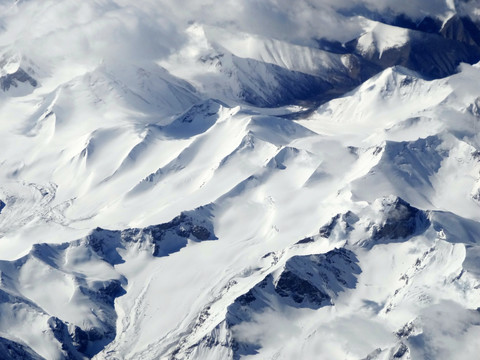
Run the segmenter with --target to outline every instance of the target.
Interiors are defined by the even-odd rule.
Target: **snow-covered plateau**
[[[183,0],[0,0],[0,360],[236,360],[240,359],[477,360],[480,351],[480,0]]]

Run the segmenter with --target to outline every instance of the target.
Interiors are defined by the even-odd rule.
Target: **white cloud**
[[[186,42],[185,30],[191,22],[218,26],[302,44],[309,42],[316,38],[326,38],[347,41],[360,35],[363,30],[362,20],[347,18],[337,13],[337,9],[350,9],[362,5],[371,10],[389,13],[405,13],[413,17],[443,14],[454,5],[447,5],[452,0],[422,0],[408,1],[386,0],[295,0],[201,0],[144,0],[140,1],[126,0],[105,0],[79,1],[67,0],[21,1],[16,4],[12,1],[0,1],[0,51],[13,48],[17,51],[48,63],[58,58],[80,59],[81,55],[88,54],[88,60],[93,63],[112,58],[117,61],[160,59],[179,49]],[[461,4],[468,9],[475,8],[479,1],[474,0]]]

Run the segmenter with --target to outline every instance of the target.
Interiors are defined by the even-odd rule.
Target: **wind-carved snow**
[[[276,65],[288,69],[301,72],[312,75],[317,75],[328,73],[328,71],[337,72],[340,77],[342,68],[341,54],[336,54],[306,46],[295,45],[290,43],[268,38],[263,38],[247,33],[235,33],[212,27],[204,27],[205,36],[212,42],[219,45],[240,58],[248,58]]]
[[[3,137],[0,158],[0,356],[9,359],[290,359],[294,358],[359,359],[474,359],[478,358],[479,312],[480,104],[480,44],[478,17],[474,2],[328,2],[320,3],[275,1],[213,4],[195,2],[107,0],[100,2],[5,2],[0,3],[0,133]]]
[[[409,41],[409,30],[392,26],[390,26],[380,23],[374,23],[368,31],[358,39],[357,45],[360,51],[367,53],[378,53],[379,58],[381,58],[384,52],[389,49],[403,46]]]
[[[235,359],[252,356],[269,357],[276,354],[309,356],[314,350],[321,356],[333,356],[342,352],[342,347],[354,345],[356,356],[385,356],[397,358],[429,353],[425,346],[437,346],[434,353],[440,356],[451,353],[457,344],[470,342],[461,353],[470,359],[474,348],[473,336],[479,332],[477,320],[464,321],[470,313],[475,319],[480,318],[476,311],[463,309],[457,304],[466,300],[470,309],[478,308],[478,265],[466,259],[467,247],[472,255],[478,252],[478,236],[471,232],[479,228],[478,223],[457,217],[453,214],[426,212],[415,208],[400,198],[391,196],[379,199],[369,206],[335,216],[321,228],[317,234],[298,241],[290,250],[312,251],[317,244],[328,241],[334,244],[345,244],[343,248],[331,250],[323,255],[295,255],[281,261],[285,254],[268,254],[263,257],[273,264],[284,263],[234,300],[226,309],[225,317],[197,343],[191,343],[187,336],[172,354],[174,358],[207,358],[211,355]],[[456,313],[468,330],[461,336],[454,336],[455,340],[438,345],[438,332],[429,325],[432,320],[429,316],[434,309],[442,313]],[[339,337],[348,327],[352,336],[347,344],[337,344],[319,348],[316,344]],[[216,305],[211,305],[204,311],[194,327],[196,332],[208,324]],[[447,235],[440,227],[442,222],[458,230],[457,234]],[[352,324],[371,331],[369,335],[356,338],[361,333]],[[367,350],[372,340],[377,342],[378,350]],[[226,291],[230,292],[238,286],[237,281],[232,281]],[[438,326],[448,326],[448,319],[438,320]],[[304,339],[302,348],[298,350],[297,339]],[[379,315],[385,325],[379,325],[375,319]],[[297,341],[285,342],[285,337],[293,337]],[[326,311],[331,306],[336,308],[335,312]]]
[[[255,341],[263,339],[256,339],[254,334],[252,338],[251,330],[246,323],[255,321],[256,315],[266,311],[266,309],[273,312],[278,303],[283,303],[291,307],[316,309],[326,306],[331,306],[338,293],[346,289],[355,287],[356,281],[355,277],[360,271],[354,254],[344,249],[335,249],[323,255],[295,256],[289,259],[282,270],[274,276],[270,274],[248,292],[237,298],[233,304],[228,307],[225,321],[232,334],[230,340],[233,360],[242,356],[258,354],[257,349],[262,346]]]
[[[250,332],[249,324],[253,323],[266,311],[283,311],[281,307],[286,305],[293,308],[303,308],[318,309],[325,306],[331,306],[335,297],[343,290],[355,287],[356,276],[360,271],[354,254],[344,249],[335,249],[325,254],[294,256],[287,261],[284,267],[278,270],[276,275],[270,274],[246,293],[238,297],[227,309],[225,319],[198,343],[187,350],[188,358],[196,358],[209,348],[213,351],[221,353],[226,352],[230,358],[237,359],[243,356],[258,354],[257,350],[261,348],[262,337],[269,336],[265,333],[258,338]]]
[[[12,345],[17,353],[24,351],[27,357],[29,349],[22,349],[22,343],[29,343],[32,349],[33,357],[77,359],[91,358],[115,338],[117,316],[114,306],[115,298],[124,295],[129,280],[115,267],[127,261],[130,255],[137,256],[164,257],[176,252],[190,243],[216,239],[209,217],[210,208],[202,208],[194,211],[183,213],[170,222],[141,229],[128,229],[121,231],[114,231],[97,228],[84,238],[73,242],[55,245],[43,244],[35,244],[29,254],[15,261],[1,261],[0,266],[0,290],[2,298],[2,311],[1,332],[21,341]],[[35,338],[43,338],[44,344],[39,343]]]

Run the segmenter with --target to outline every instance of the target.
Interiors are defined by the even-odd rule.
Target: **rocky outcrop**
[[[16,71],[5,75],[0,77],[0,87],[4,92],[9,90],[12,87],[18,87],[19,83],[29,83],[33,87],[37,87],[37,81],[33,78],[26,72],[20,68]]]
[[[0,355],[3,360],[46,360],[31,349],[27,346],[2,337],[0,337]]]
[[[412,206],[404,200],[396,196],[389,196],[378,199],[371,205],[364,210],[357,213],[350,211],[343,214],[338,214],[331,219],[328,223],[321,227],[318,236],[312,238],[312,242],[319,238],[325,238],[331,241],[344,241],[347,243],[357,244],[365,247],[370,248],[378,244],[405,241],[412,237],[423,233],[429,228],[431,224],[428,213]],[[351,233],[356,229],[356,238],[351,240]]]
[[[321,227],[319,231],[319,235],[324,238],[329,238],[336,227],[340,226],[344,232],[348,232],[352,230],[354,225],[359,219],[357,215],[350,211],[343,214],[338,214],[331,219],[328,223]]]
[[[383,217],[380,223],[373,225],[371,229],[372,233],[372,239],[375,241],[382,240],[404,239],[422,232],[431,224],[425,212],[413,207],[408,203],[402,199],[397,197],[389,197],[382,200],[383,210],[382,208]]]
[[[150,252],[154,257],[167,256],[185,246],[191,241],[216,240],[211,219],[211,210],[208,206],[182,213],[169,222],[142,228],[135,228],[123,230],[108,230],[100,228],[95,229],[86,237],[69,243],[57,244],[35,244],[29,254],[15,261],[0,261],[0,312],[11,312],[14,308],[16,314],[28,314],[29,318],[36,322],[36,327],[31,331],[37,331],[50,339],[52,346],[57,346],[64,359],[79,359],[91,358],[115,338],[117,315],[115,309],[115,299],[125,294],[125,286],[128,280],[115,270],[115,266],[125,262],[119,250],[134,247]],[[43,281],[50,282],[52,276],[62,279],[69,285],[59,291],[71,292],[67,303],[60,303],[67,309],[61,309],[53,315],[42,307],[56,301],[46,299],[42,294],[38,300],[38,294],[42,293]],[[25,346],[0,338],[0,358],[9,360],[26,359],[42,359]],[[21,329],[19,336],[25,332],[29,324],[20,316],[9,320],[11,325]],[[92,279],[88,270],[89,266],[106,269],[108,273],[102,275],[103,279]],[[23,274],[28,273],[32,267],[40,274],[35,274],[36,282],[32,283]],[[83,259],[81,267],[76,266],[79,258]],[[88,310],[76,309],[79,303]],[[0,331],[9,331],[0,326]],[[71,318],[82,320],[72,322]],[[61,314],[67,314],[67,320]],[[2,346],[7,349],[2,353]]]
[[[279,274],[270,274],[248,291],[239,297],[228,307],[225,320],[214,329],[210,335],[205,336],[197,346],[205,346],[209,347],[218,346],[229,348],[233,359],[239,359],[244,356],[257,354],[262,345],[246,341],[236,337],[236,330],[238,325],[251,321],[255,316],[260,314],[267,309],[275,309],[279,306],[287,306],[293,308],[301,308],[318,309],[325,306],[332,306],[339,293],[356,286],[357,277],[361,272],[356,255],[348,249],[340,248],[321,254],[302,256],[294,256],[288,260]],[[218,337],[220,333],[226,334],[226,338],[221,341]]]
[[[87,241],[94,251],[106,261],[114,265],[124,262],[116,250],[119,246],[125,246],[125,243],[132,243],[142,242],[151,247],[152,255],[158,257],[166,256],[178,251],[187,245],[188,240],[195,241],[216,240],[212,224],[210,220],[210,209],[207,207],[201,207],[195,210],[183,212],[169,222],[151,226],[144,228],[131,228],[120,231],[97,228],[87,237]]]

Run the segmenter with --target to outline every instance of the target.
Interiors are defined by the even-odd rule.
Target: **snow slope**
[[[0,0],[0,256],[0,359],[293,359],[475,359],[480,349],[480,296],[480,28],[476,1],[415,1],[404,5],[386,1],[292,2],[195,2],[108,0],[85,2]]]

